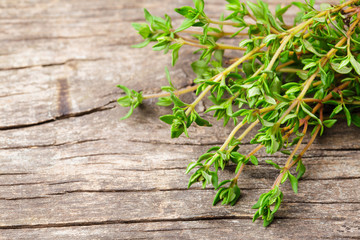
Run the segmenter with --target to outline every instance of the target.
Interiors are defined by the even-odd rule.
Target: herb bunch
[[[161,87],[163,93],[146,95],[119,85],[125,91],[126,95],[117,100],[121,106],[130,107],[130,111],[123,119],[129,117],[137,106],[147,99],[158,98],[157,104],[163,106],[173,105],[172,114],[161,116],[160,120],[171,125],[171,137],[176,138],[183,134],[189,137],[187,129],[193,124],[201,126],[212,126],[195,109],[196,105],[207,96],[213,104],[204,113],[212,112],[217,121],[223,119],[224,126],[233,121],[234,128],[221,147],[212,147],[196,161],[189,163],[185,173],[191,173],[188,187],[200,181],[204,188],[210,183],[217,191],[213,203],[235,204],[240,196],[238,181],[245,165],[249,163],[258,165],[256,153],[264,147],[269,155],[278,152],[288,155],[285,163],[281,167],[270,160],[264,161],[278,169],[279,173],[269,191],[261,194],[257,203],[252,207],[256,210],[253,221],[262,216],[264,227],[270,224],[283,199],[283,194],[280,188],[285,181],[289,180],[295,193],[298,193],[298,181],[306,170],[301,158],[317,137],[322,134],[325,127],[329,128],[334,125],[339,117],[345,117],[348,125],[354,124],[360,128],[360,118],[356,111],[360,105],[360,27],[360,0],[341,1],[340,5],[320,4],[320,10],[314,9],[314,0],[308,0],[304,3],[295,1],[286,6],[277,5],[275,14],[271,13],[266,3],[261,0],[243,3],[238,0],[227,0],[226,9],[231,13],[226,16],[222,15],[219,20],[209,18],[204,11],[204,0],[194,0],[194,7],[186,6],[174,10],[185,18],[179,27],[173,28],[171,18],[167,15],[163,18],[152,15],[145,9],[145,18],[148,23],[133,23],[133,26],[143,38],[143,42],[132,47],[146,47],[151,41],[156,43],[151,47],[156,51],[172,52],[172,65],[176,64],[179,54],[179,49],[185,46],[194,47],[200,59],[190,64],[196,75],[193,86],[177,90],[172,83],[168,69],[164,69],[170,85]],[[239,152],[242,140],[256,127],[260,129],[250,142],[256,146],[249,153]],[[234,177],[218,183],[219,169],[223,170],[231,162],[237,165]],[[284,23],[283,16],[290,7],[296,7],[298,11],[291,26]],[[238,51],[239,58],[232,59],[230,64],[224,61],[224,51]],[[196,92],[196,99],[191,103],[186,103],[181,100],[181,95]],[[238,46],[219,43],[224,38],[238,38]],[[301,144],[309,132],[311,137],[303,148]],[[225,31],[224,26],[232,27],[233,31]],[[324,109],[328,109],[329,114],[324,114]],[[239,134],[241,128],[246,128]]]

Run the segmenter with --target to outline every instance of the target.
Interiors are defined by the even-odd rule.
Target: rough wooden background
[[[284,202],[271,226],[263,229],[261,221],[250,223],[254,212],[250,208],[260,194],[268,190],[278,172],[261,162],[259,167],[246,166],[240,182],[242,197],[236,206],[210,206],[215,193],[211,188],[203,190],[197,185],[186,191],[188,177],[184,173],[187,164],[205,151],[210,146],[222,144],[231,129],[191,127],[190,138],[170,139],[169,127],[158,120],[159,115],[172,111],[157,107],[154,101],[147,101],[129,120],[118,121],[128,111],[117,106],[115,100],[123,93],[114,86],[122,84],[135,89],[155,93],[165,81],[163,68],[170,65],[170,58],[150,49],[132,49],[130,45],[141,41],[129,23],[143,20],[142,7],[157,15],[169,13],[177,24],[180,18],[171,11],[176,7],[192,4],[190,0],[175,1],[79,0],[38,1],[24,0],[2,0],[0,4],[0,211],[0,239],[356,239],[360,238],[360,156],[360,129],[339,124],[317,141],[305,157],[307,171],[299,186],[299,194],[293,194],[289,184],[282,185],[285,195]],[[191,54],[192,48],[180,52],[180,62],[170,71],[178,88],[188,85],[193,75],[188,64],[197,57]],[[207,1],[206,11],[212,16],[217,16],[216,11],[224,9],[224,1]],[[284,162],[283,156],[275,155],[273,159],[278,162]],[[252,147],[245,143],[242,148],[245,153]],[[223,176],[231,176],[233,168],[225,172]],[[268,157],[261,151],[259,158],[263,160]],[[271,1],[271,7],[282,1]]]

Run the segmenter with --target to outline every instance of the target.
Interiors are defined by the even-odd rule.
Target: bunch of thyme
[[[133,23],[133,26],[145,41],[133,47],[144,47],[151,42],[157,42],[151,47],[156,51],[172,52],[172,66],[176,63],[180,48],[187,45],[196,48],[200,58],[191,65],[197,75],[193,86],[182,89],[176,89],[171,82],[169,71],[165,68],[169,86],[162,86],[163,93],[148,95],[118,85],[127,93],[117,101],[122,106],[131,108],[125,118],[129,117],[137,106],[145,99],[158,98],[158,105],[165,106],[173,105],[173,114],[161,116],[160,119],[171,126],[171,138],[177,138],[183,133],[188,137],[188,128],[194,123],[200,126],[212,126],[209,122],[201,117],[194,107],[207,96],[214,104],[204,112],[213,112],[213,116],[218,120],[223,119],[225,127],[231,119],[234,124],[234,128],[222,146],[211,148],[196,161],[189,164],[185,173],[192,173],[188,186],[201,181],[203,187],[211,183],[217,191],[213,204],[221,203],[234,205],[240,196],[240,190],[237,183],[244,166],[250,162],[255,165],[259,165],[255,154],[263,147],[269,155],[280,151],[289,156],[282,167],[269,160],[265,161],[280,171],[269,192],[261,194],[258,201],[253,207],[256,211],[253,221],[262,216],[265,227],[272,222],[275,212],[279,209],[283,196],[280,185],[289,179],[295,194],[298,190],[298,181],[306,170],[301,158],[314,141],[317,136],[322,134],[324,127],[330,128],[334,125],[339,114],[345,116],[348,125],[353,124],[360,127],[360,117],[355,112],[360,104],[360,53],[360,5],[360,0],[342,1],[339,5],[321,4],[320,10],[314,9],[314,0],[309,0],[305,3],[294,2],[284,7],[277,6],[274,15],[270,11],[267,4],[260,0],[255,3],[249,2],[243,3],[238,0],[227,0],[226,9],[231,13],[217,20],[211,19],[204,13],[204,0],[194,0],[194,7],[186,6],[174,10],[185,18],[179,27],[173,28],[171,18],[167,15],[163,18],[151,15],[148,11],[144,10],[147,23]],[[261,127],[250,142],[256,146],[251,152],[245,153],[238,151],[242,140],[257,126]],[[237,165],[234,178],[218,183],[219,168],[223,171],[230,161]],[[282,16],[291,7],[299,8],[292,26],[285,24]],[[231,65],[226,65],[223,60],[225,50],[240,51],[239,58],[233,59]],[[179,96],[196,91],[197,98],[191,103],[184,103]],[[221,38],[239,38],[239,45],[235,46],[218,43]],[[311,136],[307,144],[300,150],[301,144],[309,131]],[[235,30],[230,32],[224,30],[226,24]],[[327,107],[331,113],[325,116],[323,111]],[[247,125],[246,129],[237,137],[238,131]],[[296,165],[294,176],[289,170]]]

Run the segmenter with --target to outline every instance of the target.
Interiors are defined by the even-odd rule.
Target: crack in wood
[[[33,173],[21,172],[14,172],[12,173],[0,173],[0,176],[6,176],[11,175],[9,176],[14,175],[28,175]]]
[[[126,220],[118,219],[112,220],[96,221],[80,222],[80,221],[56,223],[38,224],[30,224],[8,225],[4,225],[0,226],[0,229],[21,229],[44,228],[54,228],[77,227],[86,226],[103,225],[126,224],[152,223],[171,222],[185,222],[204,221],[239,220],[250,220],[254,217],[248,213],[243,215],[222,215],[218,216],[214,215],[209,215],[189,217],[165,218],[139,219],[134,219]],[[313,218],[291,217],[282,217],[278,216],[277,219],[288,219],[292,220],[296,219],[300,220],[324,220],[324,218]],[[342,221],[346,219],[344,218],[331,217],[333,218],[326,218],[327,221]]]
[[[160,229],[144,230],[137,230],[137,232],[145,232],[143,233],[152,232],[161,232],[178,231],[195,230],[207,230],[210,228],[206,227],[202,227],[204,228],[198,227],[191,227],[187,228],[174,228]],[[212,227],[212,229],[221,229],[223,228],[217,227]],[[130,233],[133,231],[122,231],[124,234],[124,232],[128,232]]]
[[[345,151],[360,151],[360,147],[356,147],[352,148],[345,148],[338,149],[336,148],[332,149],[322,148],[318,150],[331,151],[338,151],[336,152]]]
[[[0,148],[0,150],[10,150],[15,149],[32,148],[40,148],[55,147],[69,145],[73,145],[85,143],[91,142],[95,142],[104,140],[108,140],[105,138],[100,138],[96,139],[87,139],[78,141],[66,142],[56,144],[56,143],[51,144],[33,145],[18,146],[14,146],[2,148]]]
[[[123,193],[142,192],[164,192],[183,191],[190,191],[188,192],[195,191],[212,191],[215,189],[211,188],[204,188],[206,189],[200,188],[195,188],[188,190],[190,189],[184,188],[179,188],[163,189],[154,188],[150,189],[109,189],[89,190],[82,189],[76,190],[69,190],[61,192],[55,193],[49,193],[45,195],[54,196],[63,195],[75,193]]]
[[[177,145],[194,146],[199,146],[216,145],[223,144],[224,141],[216,141],[203,143],[201,142],[177,142],[165,141],[155,140],[137,139],[129,139],[128,142],[142,143],[153,144]],[[241,145],[249,145],[245,143]]]
[[[38,196],[34,197],[27,197],[11,198],[0,198],[0,200],[12,201],[25,200],[41,199],[45,198],[49,198],[50,197],[42,196]]]
[[[111,104],[117,102],[114,100],[111,101],[102,106],[91,109],[84,111],[72,113],[70,113],[66,115],[59,116],[53,117],[55,118],[48,119],[34,123],[23,124],[6,126],[0,126],[0,131],[4,131],[31,127],[41,125],[59,120],[61,120],[70,118],[75,117],[79,117],[87,115],[98,112],[109,110],[115,108],[116,106],[105,107]]]
[[[83,181],[73,180],[75,181],[70,181],[54,182],[27,182],[29,183],[24,182],[20,183],[4,184],[0,184],[0,187],[5,186],[3,187],[11,186],[15,186],[32,185],[39,185],[43,184],[45,185],[45,184],[49,186],[55,185],[59,185],[71,183],[85,182]]]
[[[0,95],[0,98],[4,98],[14,96],[28,94],[30,93],[17,92],[19,93],[14,93],[2,95]]]
[[[118,34],[107,34],[103,33],[105,34],[96,34],[88,35],[70,36],[50,36],[36,37],[18,38],[13,38],[1,39],[0,42],[12,42],[29,41],[33,41],[52,40],[57,40],[80,39],[85,38],[104,37],[108,37],[112,35],[120,35]],[[9,53],[8,55],[10,55]],[[130,46],[130,43],[129,44]]]
[[[47,185],[51,186],[52,185],[59,185],[71,183],[76,183],[83,182],[85,181],[74,180],[72,181],[66,181],[58,182],[48,183]]]
[[[106,59],[104,58],[83,59],[77,59],[73,58],[75,59],[69,59],[65,61],[56,63],[54,63],[38,64],[32,65],[22,66],[6,68],[0,68],[0,71],[5,71],[18,70],[30,68],[39,67],[48,67],[65,65],[72,62],[81,62],[96,61],[100,61]]]
[[[0,184],[1,188],[2,186],[6,187],[11,186],[15,186],[30,185],[34,185],[45,184],[45,182],[29,182],[27,183],[20,183],[4,184]]]
[[[355,204],[360,204],[360,202],[355,202],[357,201],[351,202],[341,201],[337,202],[333,201],[313,201],[309,202],[301,201],[284,201],[284,203],[289,204],[293,204],[291,203],[298,204],[309,204],[316,205],[314,204],[325,205],[331,205],[335,204],[333,205],[339,204],[337,205],[346,204],[352,204],[357,205]]]
[[[83,222],[70,222],[58,223],[38,224],[34,224],[12,225],[0,225],[0,229],[17,229],[40,228],[53,228],[64,227],[85,226],[102,225],[123,224],[146,223],[163,222],[167,222],[190,221],[200,221],[205,220],[209,221],[229,219],[251,219],[253,216],[214,216],[210,215],[208,216],[203,216],[184,218],[173,218],[169,219],[165,218],[145,219],[121,220],[122,219],[116,220],[95,221]]]
[[[144,154],[128,153],[97,153],[93,154],[80,155],[65,157],[57,159],[58,160],[66,160],[76,158],[88,157],[101,156],[124,156],[128,155],[133,156],[141,156]],[[90,163],[85,163],[88,164],[92,164]]]
[[[342,176],[337,176],[339,177],[327,178],[304,178],[302,179],[301,177],[301,181],[327,181],[331,180],[329,181],[345,180],[353,180],[360,179],[360,175],[359,177],[355,176],[350,177]]]
[[[187,167],[168,167],[166,168],[159,168],[143,169],[124,169],[114,168],[114,170],[121,171],[129,171],[140,172],[144,172],[161,171],[166,171],[177,170],[181,170],[185,172],[186,168]],[[111,162],[110,164],[112,164]]]

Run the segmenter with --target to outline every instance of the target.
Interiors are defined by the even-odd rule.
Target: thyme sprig
[[[255,154],[264,147],[269,155],[280,152],[289,156],[282,167],[270,160],[264,161],[279,170],[279,174],[269,191],[262,194],[253,208],[257,210],[252,221],[262,216],[264,227],[271,223],[284,197],[280,186],[288,179],[295,193],[299,192],[298,181],[304,174],[306,170],[302,157],[317,137],[323,133],[324,127],[331,128],[340,116],[344,116],[348,125],[354,124],[360,128],[360,117],[356,111],[360,105],[360,27],[360,0],[342,1],[339,5],[321,4],[319,10],[315,9],[313,0],[308,0],[304,3],[295,1],[285,7],[277,6],[275,14],[271,13],[266,3],[261,0],[243,3],[238,0],[227,0],[226,8],[230,13],[225,18],[223,14],[219,20],[209,18],[204,11],[204,0],[194,0],[194,7],[186,6],[174,10],[185,18],[181,25],[174,29],[171,19],[167,14],[164,18],[155,16],[144,10],[146,23],[133,23],[133,26],[143,38],[143,42],[133,47],[146,47],[151,41],[156,43],[151,47],[156,51],[171,52],[173,66],[178,61],[180,47],[187,46],[195,48],[200,59],[190,64],[197,76],[194,80],[192,86],[182,89],[176,89],[172,83],[169,71],[165,69],[169,85],[161,87],[162,93],[145,95],[120,85],[126,95],[118,100],[119,104],[131,109],[124,118],[129,117],[137,106],[147,99],[158,98],[157,104],[163,106],[173,105],[172,114],[161,116],[160,120],[171,125],[171,137],[176,138],[183,134],[189,137],[187,129],[194,123],[200,126],[212,126],[206,119],[194,109],[207,96],[213,104],[204,113],[213,112],[213,116],[218,120],[223,119],[225,127],[232,119],[234,128],[222,146],[210,148],[207,152],[188,165],[185,174],[192,173],[187,187],[201,181],[203,188],[210,184],[217,190],[213,203],[229,204],[234,205],[240,197],[241,193],[238,183],[241,174],[247,164],[259,165]],[[257,126],[258,130],[249,143],[257,145],[247,154],[239,151],[243,139]],[[236,164],[235,177],[218,183],[219,169],[224,170],[230,163]],[[291,6],[299,9],[292,26],[285,24],[283,16]],[[239,57],[230,61],[230,65],[223,60],[225,51],[239,51]],[[192,103],[186,103],[181,100],[181,95],[195,92],[197,97]],[[225,38],[233,38],[240,37],[238,47],[220,42]],[[302,142],[310,132],[311,138],[303,148]],[[224,24],[236,30],[228,32],[223,29]],[[331,113],[325,116],[324,109],[330,109]],[[236,137],[239,131],[244,128],[243,132]]]

